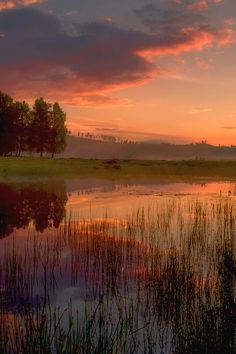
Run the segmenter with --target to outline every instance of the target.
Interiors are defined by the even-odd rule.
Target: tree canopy
[[[14,101],[10,96],[0,91],[0,155],[10,155],[14,154],[20,156],[22,152],[35,152],[43,156],[43,153],[50,153],[53,158],[56,153],[62,153],[66,146],[66,136],[68,132],[66,126],[66,116],[58,102],[52,103],[46,101],[42,98],[37,98],[31,108],[27,102]]]

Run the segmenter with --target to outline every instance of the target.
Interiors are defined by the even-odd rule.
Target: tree
[[[47,102],[42,98],[40,98],[35,101],[33,108],[33,111],[31,127],[30,131],[31,131],[30,143],[32,150],[33,150],[40,153],[40,157],[42,157],[44,152],[48,151],[48,144],[50,132],[51,108],[51,104]]]
[[[30,149],[30,127],[32,118],[32,114],[31,110],[29,106],[25,101],[21,102],[15,102],[14,105],[14,123],[13,121],[14,129],[15,146],[16,156],[20,156],[22,151],[29,151]]]
[[[66,135],[69,133],[65,125],[66,115],[63,111],[58,103],[54,103],[53,105],[42,98],[36,99],[32,110],[28,104],[24,101],[22,102],[16,101],[15,103],[10,96],[0,92],[0,155],[6,155],[15,152],[17,156],[20,156],[22,151],[32,151],[39,152],[42,158],[44,152],[51,153],[53,158],[55,153],[60,153],[64,151],[66,144]]]
[[[0,93],[0,155],[7,155],[8,153],[12,153],[14,149],[14,138],[12,134],[13,124],[13,99],[8,95],[1,92]]]
[[[66,114],[63,111],[58,103],[57,102],[52,106],[52,111],[50,115],[50,124],[49,128],[48,145],[48,152],[50,152],[53,158],[55,153],[62,153],[64,150],[66,146],[66,141],[67,129],[65,125],[66,118]]]

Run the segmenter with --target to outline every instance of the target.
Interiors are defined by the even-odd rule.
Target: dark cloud
[[[60,31],[61,25],[58,19],[49,14],[41,12],[35,9],[25,8],[25,9],[6,11],[1,12],[0,17],[1,21],[0,22],[0,26],[1,30],[5,30],[9,34],[15,34],[19,36],[22,34],[30,36],[38,36],[47,34],[50,36],[51,34]]]
[[[146,26],[150,28],[154,32],[166,37],[172,36],[174,38],[179,35],[183,27],[196,26],[202,26],[207,25],[207,21],[203,14],[197,13],[189,10],[186,5],[186,1],[182,2],[178,2],[167,0],[163,5],[159,6],[150,3],[141,8],[134,10],[134,12]]]
[[[189,26],[189,20],[181,19],[178,11],[173,12],[172,6],[162,10],[158,16],[158,10],[150,5],[135,12],[144,19],[148,17],[148,13],[154,13],[152,25],[154,27],[154,18],[161,23],[156,31],[148,32],[129,29],[123,29],[105,21],[79,24],[74,25],[73,34],[66,31],[62,23],[54,16],[35,9],[29,8],[0,12],[0,65],[1,89],[18,96],[26,98],[42,95],[57,99],[67,103],[88,105],[105,104],[107,92],[142,83],[161,73],[152,60],[152,55],[171,54],[177,54],[188,51],[199,50],[214,45],[221,46],[232,42],[233,30],[219,28],[215,29],[200,21],[200,17],[192,17],[192,26]],[[106,103],[117,104],[119,99],[108,97]],[[197,25],[198,19],[201,25]]]
[[[2,65],[7,63],[16,65],[22,62],[27,62],[27,61],[44,59],[49,57],[54,58],[59,54],[61,54],[59,49],[62,48],[62,41],[65,40],[64,46],[68,43],[68,39],[63,32],[61,24],[57,18],[51,15],[27,8],[28,9],[6,11],[0,12],[0,33],[4,33],[4,38],[0,43],[1,54],[0,59],[0,64]]]
[[[51,15],[31,9],[16,10],[0,12],[0,33],[4,35],[0,41],[0,72],[2,76],[1,84],[3,88],[11,83],[11,79],[16,80],[18,86],[34,87],[37,91],[44,83],[52,88],[75,90],[75,93],[80,93],[103,89],[115,85],[119,85],[123,83],[130,83],[149,78],[151,72],[155,69],[154,65],[134,52],[140,49],[151,39],[146,35],[138,32],[124,30],[117,28],[111,24],[103,23],[88,23],[77,26],[77,34],[73,36],[65,32],[58,19]]]

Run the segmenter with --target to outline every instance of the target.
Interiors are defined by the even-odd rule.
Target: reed
[[[132,214],[123,219],[88,219],[66,220],[58,230],[50,230],[42,235],[35,232],[30,233],[24,244],[19,247],[17,238],[11,237],[6,245],[0,268],[0,353],[171,353],[233,353],[235,349],[235,234],[236,206],[233,200],[229,198],[194,200],[190,198],[160,198],[148,207],[134,210]]]

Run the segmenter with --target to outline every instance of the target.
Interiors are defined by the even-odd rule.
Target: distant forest
[[[118,139],[110,136],[93,136],[93,134],[86,133],[82,134],[80,132],[79,136],[67,136],[67,146],[63,154],[58,155],[62,157],[97,159],[129,159],[152,160],[186,160],[190,159],[199,160],[203,159],[212,160],[236,160],[236,146],[217,146],[211,145],[204,141],[197,143],[183,144],[179,145],[164,142],[156,143],[135,142],[131,141]]]
[[[27,152],[38,153],[43,157],[43,153],[50,153],[53,158],[56,153],[63,153],[66,146],[66,141],[67,129],[65,125],[66,119],[66,115],[63,111],[58,103],[51,104],[42,98],[36,99],[32,108],[31,108],[27,102],[14,101],[10,96],[0,91],[0,156],[14,155],[19,156],[23,153]]]

